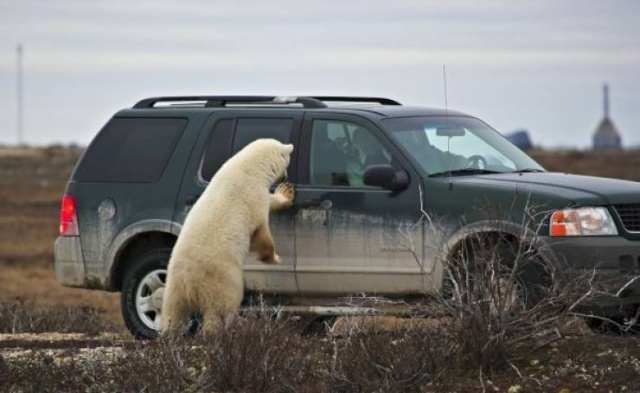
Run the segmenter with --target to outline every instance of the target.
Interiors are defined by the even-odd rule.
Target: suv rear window
[[[187,119],[181,118],[113,118],[101,131],[86,151],[73,179],[78,181],[93,182],[155,182],[161,177],[165,167],[187,123]]]

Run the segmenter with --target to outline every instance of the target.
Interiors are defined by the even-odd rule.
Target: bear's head
[[[258,139],[249,144],[237,154],[243,156],[242,160],[246,165],[245,170],[253,172],[262,177],[270,185],[282,178],[286,178],[287,170],[293,148],[293,144],[284,144],[274,139],[265,138],[263,139]]]

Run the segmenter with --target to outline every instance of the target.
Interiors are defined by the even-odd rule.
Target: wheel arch
[[[486,221],[480,221],[464,227],[457,231],[445,241],[441,257],[446,259],[467,242],[477,236],[486,235],[496,235],[503,236],[510,241],[520,242],[535,249],[545,261],[555,262],[555,259],[550,251],[547,243],[530,228],[515,222],[503,220],[488,220]]]
[[[535,251],[536,255],[542,259],[545,264],[548,264],[558,270],[561,266],[558,260],[552,252],[547,242],[530,228],[515,222],[503,220],[488,220],[486,221],[480,221],[464,227],[454,233],[445,241],[440,253],[440,259],[438,275],[438,282],[442,282],[444,266],[447,260],[468,243],[479,236],[485,235],[500,236],[516,244],[522,242],[525,247],[530,247]]]
[[[107,269],[107,290],[115,292],[121,290],[123,278],[128,265],[127,262],[147,251],[156,248],[172,248],[176,241],[181,227],[174,225],[169,221],[157,220],[149,220],[126,228],[117,236],[109,252],[108,261],[111,261]]]

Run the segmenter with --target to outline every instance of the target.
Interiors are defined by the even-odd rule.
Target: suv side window
[[[272,138],[284,143],[289,143],[293,126],[293,119],[289,118],[241,118],[237,119],[222,119],[217,122],[209,137],[205,150],[200,172],[200,177],[208,183],[218,170],[230,156],[236,153],[249,143],[260,138]]]
[[[309,175],[310,185],[334,185],[358,187],[364,187],[363,178],[364,171],[367,166],[375,164],[391,164],[391,155],[368,129],[354,123],[342,121],[313,120],[310,151]]]
[[[183,118],[113,118],[102,130],[86,151],[79,166],[74,175],[75,180],[87,182],[154,182],[159,180],[188,121]]]
[[[249,143],[260,138],[272,138],[284,143],[289,143],[293,125],[293,118],[239,118],[237,121],[236,130],[234,136],[231,155],[236,153]]]

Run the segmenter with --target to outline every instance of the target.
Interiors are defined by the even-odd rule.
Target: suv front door
[[[176,206],[175,222],[182,223],[192,205],[202,193],[215,173],[227,159],[252,141],[261,138],[273,138],[285,143],[292,143],[292,138],[298,135],[301,119],[300,114],[292,111],[275,113],[271,110],[267,112],[261,111],[236,111],[227,110],[213,114],[208,120],[202,131],[187,168]],[[265,292],[276,294],[294,294],[298,290],[294,274],[295,258],[292,208],[270,214],[270,227],[278,253],[283,261],[280,265],[269,265],[258,261],[254,255],[249,255],[244,262],[244,276],[245,288],[250,291]],[[295,157],[292,158],[288,176],[291,181],[295,180]]]
[[[331,297],[362,293],[392,295],[423,292],[428,286],[426,282],[427,275],[423,266],[423,227],[420,220],[420,178],[389,140],[375,125],[355,116],[315,113],[308,113],[304,119],[299,148],[298,179],[294,218],[296,237],[296,274],[300,291],[308,296]],[[362,173],[365,167],[372,164],[389,164],[408,173],[411,185],[404,191],[394,192],[375,187],[365,186],[362,182]]]

